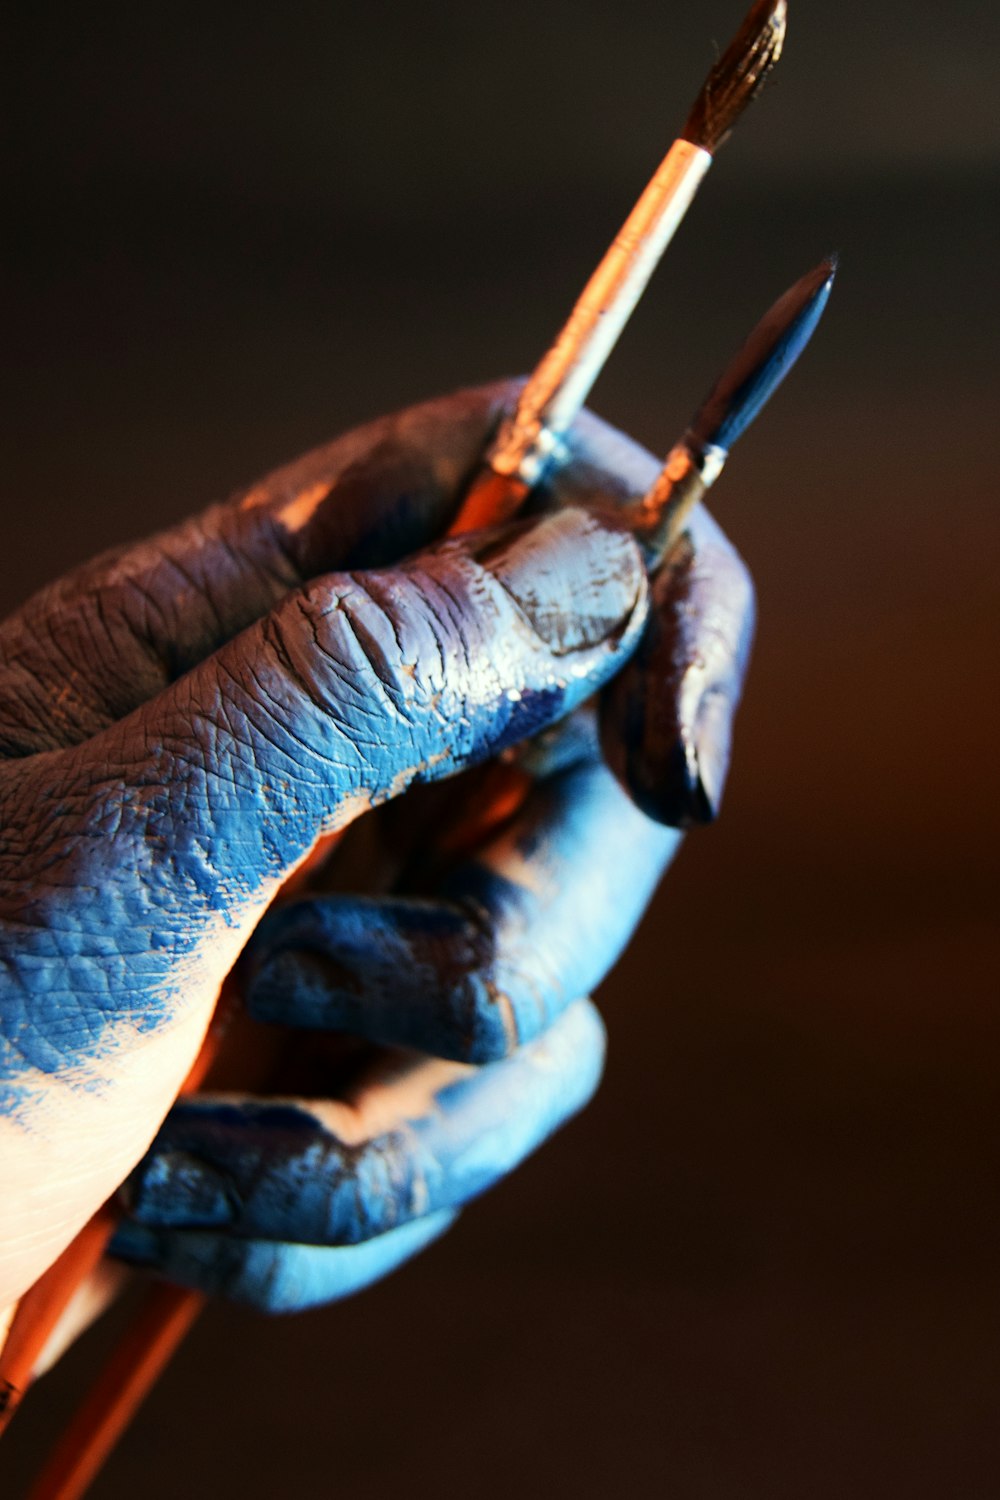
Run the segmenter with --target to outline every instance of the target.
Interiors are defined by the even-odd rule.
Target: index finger
[[[513,389],[509,383],[464,391],[377,419],[277,469],[247,489],[168,530],[101,555],[41,590],[0,626],[0,755],[18,756],[80,743],[140,706],[265,614],[290,590],[330,570],[385,566],[417,550],[444,532],[462,488]]]

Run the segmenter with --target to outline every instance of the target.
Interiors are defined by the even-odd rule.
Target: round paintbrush
[[[827,305],[836,274],[838,258],[831,256],[795,283],[765,314],[700,406],[682,436],[672,448],[655,483],[629,514],[630,523],[641,542],[648,570],[653,572],[680,536],[692,510],[720,475],[732,448],[774,394],[811,339]]]

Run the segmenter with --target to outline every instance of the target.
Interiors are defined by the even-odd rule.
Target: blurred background
[[[666,448],[733,347],[778,292],[833,247],[843,251],[842,277],[815,347],[733,461],[713,506],[756,574],[761,622],[723,820],[690,840],[634,944],[598,997],[611,1029],[607,1081],[593,1107],[414,1266],[355,1301],[297,1319],[268,1321],[219,1305],[204,1317],[92,1492],[95,1497],[435,1496],[767,1500],[996,1496],[1000,1482],[1000,1124],[996,976],[998,463],[996,459],[1000,10],[976,0],[922,7],[899,0],[794,0],[779,78],[725,151],[593,398],[595,409],[658,451]],[[25,4],[7,37],[2,515],[0,608],[102,548],[174,521],[347,426],[423,396],[531,367],[671,139],[713,55],[741,20],[745,0],[532,0],[260,6],[147,2],[90,7]],[[14,1497],[65,1419],[111,1334],[104,1327],[81,1343],[28,1402],[0,1455],[0,1489]]]

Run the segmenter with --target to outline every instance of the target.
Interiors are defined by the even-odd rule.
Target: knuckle
[[[481,988],[481,998],[475,1007],[468,1031],[467,1054],[463,1060],[476,1065],[483,1065],[503,1060],[513,1054],[522,1040],[509,996],[489,981],[483,981]]]
[[[499,963],[476,976],[476,996],[469,1033],[470,1040],[468,1061],[481,1064],[503,1060],[544,1032],[563,1007],[562,996],[531,960]]]
[[[427,643],[414,628],[415,602],[402,590],[392,589],[396,597],[386,601],[359,574],[330,585],[315,585],[294,596],[274,617],[271,641],[281,663],[311,704],[326,714],[343,715],[352,726],[356,720],[391,717],[405,719],[425,693],[427,673]],[[435,639],[436,654],[440,657],[440,642]]]

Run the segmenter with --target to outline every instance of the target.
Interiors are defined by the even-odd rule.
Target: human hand
[[[134,1165],[174,1099],[199,1045],[223,977],[278,888],[320,836],[409,785],[475,763],[566,714],[614,673],[637,642],[648,608],[648,592],[633,544],[612,526],[572,511],[477,556],[478,542],[451,542],[387,570],[443,528],[505,393],[469,393],[376,423],[281,471],[243,497],[156,539],[99,559],[37,596],[0,629],[0,808],[0,917],[3,939],[3,1198],[7,1212],[0,1263],[0,1299],[19,1295]],[[567,477],[565,491],[580,501],[622,488],[619,441],[602,430],[593,454]]]
[[[315,894],[277,904],[257,928],[242,969],[247,1009],[257,1020],[307,1030],[312,1053],[323,1033],[358,1038],[358,1052],[313,1066],[308,1096],[294,1090],[294,1065],[276,1102],[236,1094],[181,1100],[126,1188],[130,1216],[113,1243],[120,1256],[203,1292],[226,1295],[268,1311],[297,1310],[348,1295],[394,1269],[449,1227],[461,1205],[496,1182],[588,1100],[601,1075],[604,1029],[586,995],[619,956],[680,839],[664,822],[705,821],[718,805],[752,622],[752,597],[746,572],[709,517],[697,517],[695,549],[681,548],[653,587],[657,604],[636,655],[605,692],[603,748],[631,789],[628,797],[604,764],[592,709],[535,738],[517,754],[535,780],[518,813],[457,864],[437,857],[450,842],[450,819],[441,820],[444,786],[416,818],[419,856],[390,896]],[[562,499],[627,499],[647,485],[652,459],[585,417]],[[387,846],[416,805],[408,798],[392,807]]]

